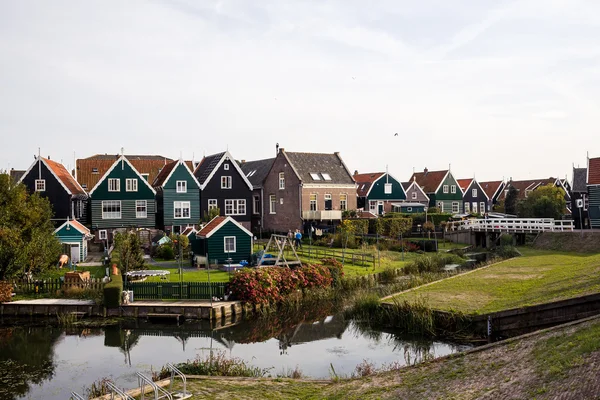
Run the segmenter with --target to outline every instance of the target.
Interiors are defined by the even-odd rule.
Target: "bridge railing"
[[[498,232],[517,233],[528,232],[532,233],[543,232],[552,232],[573,231],[574,227],[572,220],[558,220],[542,218],[510,218],[508,219],[473,219],[449,222],[445,228],[449,231],[454,231],[467,230],[483,232]]]

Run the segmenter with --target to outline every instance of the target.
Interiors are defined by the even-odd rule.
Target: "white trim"
[[[167,184],[175,170],[177,169],[178,165],[183,164],[196,184],[200,190],[201,186],[194,174],[189,168],[185,162],[181,159],[175,162],[179,164],[174,166],[167,177],[163,182],[162,186],[159,187],[163,187]]]
[[[473,184],[474,183],[479,187],[478,191],[482,192],[488,201],[490,201],[491,200],[485,191],[476,179],[473,179],[471,183],[467,189],[471,189],[472,191],[471,187]],[[480,196],[476,196],[474,197],[478,197]],[[500,188],[501,184],[499,187]]]
[[[223,169],[227,171],[229,170],[229,164],[223,164]]]
[[[44,179],[35,179],[34,184],[34,192],[45,192],[46,190],[46,180]],[[38,183],[40,183],[40,187],[43,186],[43,188],[39,189],[38,188]]]
[[[224,202],[224,215],[228,216],[231,215],[247,215],[247,208],[246,199],[225,199]],[[227,213],[227,210],[228,202],[230,202],[231,206],[232,213]],[[244,206],[244,213],[239,213],[240,206],[243,202]]]
[[[451,205],[452,211],[452,213],[460,213],[460,202],[458,201],[452,201]],[[457,210],[458,211],[454,211],[454,207],[456,204]]]
[[[372,189],[376,182],[387,175],[388,177],[392,179],[398,183],[401,189],[404,194],[405,200],[407,197],[407,190],[405,190],[401,182],[390,174],[388,173],[382,173],[381,176],[374,180],[365,196],[366,197],[368,197]]]
[[[449,191],[450,185],[443,185],[443,194],[449,194]]]
[[[76,226],[72,224],[70,220],[68,220],[64,222],[64,223],[54,230],[54,234],[55,234],[67,225],[71,226],[83,235],[87,235],[90,233],[88,229],[87,233],[86,231],[82,231]]]
[[[232,176],[227,175],[223,175],[219,178],[221,179],[220,186],[221,189],[232,189]],[[226,180],[226,184],[225,186],[223,185],[224,181],[223,178],[229,178],[227,179]]]
[[[277,199],[276,195],[269,195],[269,214],[276,214],[276,211]]]
[[[440,183],[436,189],[433,193],[437,193],[443,184],[447,177],[450,173],[449,169],[446,174],[444,176],[440,182]],[[456,181],[453,176],[453,180],[454,179],[456,183]]]
[[[122,206],[122,201],[120,200],[101,200],[101,218],[102,220],[117,219],[122,219],[122,211],[123,213]],[[106,202],[118,202],[119,206],[119,217],[109,218],[105,218],[104,215],[104,203]]]
[[[113,192],[115,193],[120,192],[120,178],[108,178],[107,184],[108,186],[108,192]],[[116,188],[115,190],[111,190],[111,181],[116,182]]]
[[[279,190],[285,190],[285,172],[279,172],[278,177],[278,186]]]
[[[117,159],[96,184],[92,190],[88,192],[89,196],[93,195],[92,194],[110,174],[113,170],[122,160],[128,164],[134,172],[144,183],[152,192],[156,196],[156,192],[147,180],[143,178],[137,170],[129,161],[123,154]]]
[[[210,238],[214,232],[218,231],[218,230],[228,222],[231,222],[239,228],[243,230],[248,236],[253,237],[253,236],[252,232],[248,231],[245,227],[236,221],[236,220],[229,216],[227,216],[223,221],[209,232],[204,238]],[[214,218],[220,218],[220,216],[218,216]],[[208,224],[210,224],[211,220]]]
[[[105,229],[101,229],[103,230],[98,230],[98,236],[99,240],[107,240],[108,238],[108,231]],[[102,233],[104,233],[104,237],[101,236],[103,236]]]
[[[21,184],[25,177],[26,178],[28,174],[37,164],[39,160],[41,160],[45,166],[55,178],[61,185],[66,192],[70,195],[74,195],[73,194],[64,183],[54,172],[53,169],[48,166],[43,157],[38,157],[30,166],[26,171],[21,177],[19,180],[19,184],[20,182]],[[76,180],[74,180],[77,185],[85,194],[86,192]]]
[[[139,218],[139,219],[148,218],[148,201],[146,200],[135,200],[135,207],[136,215],[136,219]],[[138,216],[138,202],[144,202],[145,204],[145,216]]]
[[[208,199],[207,202],[207,210],[209,211],[214,208],[219,208],[218,205],[218,199]],[[212,205],[211,202],[214,201],[214,202]]]
[[[223,237],[224,243],[224,253],[228,254],[237,252],[237,243],[236,236],[225,236]],[[228,251],[227,248],[227,239],[233,239],[233,250]]]
[[[429,197],[414,179],[409,186],[405,191],[405,194],[410,191],[410,190],[413,185],[424,195],[428,202],[430,201],[430,199]]]
[[[234,167],[234,168],[239,174],[250,190],[254,190],[252,185],[237,163],[228,151],[226,151],[221,158],[217,165],[213,169],[209,175],[206,179],[203,185],[200,185],[200,190],[204,190],[214,175],[221,165],[225,160],[229,160]],[[196,169],[200,166],[199,165]]]

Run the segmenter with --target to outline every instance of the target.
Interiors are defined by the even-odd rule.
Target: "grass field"
[[[188,282],[208,282],[208,272],[205,270],[184,270],[183,281]],[[166,276],[166,280],[159,277],[150,277],[146,279],[146,282],[178,282],[181,280],[177,269],[165,268],[155,268],[158,269],[170,271],[170,274]],[[210,282],[229,282],[229,274],[230,273],[218,270],[210,270]]]
[[[600,272],[600,254],[584,254],[559,252],[522,248],[523,257],[511,259],[474,272],[435,283],[395,297],[400,300],[413,300],[418,297],[424,298],[430,307],[435,309],[450,310],[479,314],[492,312],[532,305],[600,292],[600,280],[597,276]]]

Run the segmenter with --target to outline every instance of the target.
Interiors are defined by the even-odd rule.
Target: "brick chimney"
[[[427,174],[428,173],[428,169],[426,166],[424,169],[424,173]]]
[[[358,175],[358,170],[355,170],[354,173],[355,176]]]

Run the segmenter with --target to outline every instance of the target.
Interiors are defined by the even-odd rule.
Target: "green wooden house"
[[[156,214],[156,226],[161,229],[169,233],[181,233],[188,227],[194,227],[200,220],[200,185],[187,163],[180,159],[166,164],[156,178],[152,185],[156,192],[157,213]]]
[[[252,233],[231,217],[217,216],[211,220],[208,224],[197,233],[196,237],[199,241],[200,253],[198,254],[207,258],[212,265],[217,260],[218,265],[233,264],[237,264],[243,260],[250,261],[250,257],[252,253],[253,237]]]
[[[420,213],[424,213],[426,207],[424,204],[416,202],[401,202],[397,203],[392,203],[392,212],[405,213],[409,214]]]
[[[53,232],[63,246],[63,252],[71,257],[72,262],[82,262],[86,260],[88,252],[88,242],[92,237],[90,230],[76,220],[67,220]]]
[[[89,193],[91,200],[91,226],[93,231],[98,239],[111,241],[112,230],[118,228],[154,228],[156,223],[155,216],[155,198],[156,192],[143,176],[135,169],[125,156],[120,156],[106,172]]]
[[[388,212],[391,212],[393,208],[392,203],[406,200],[406,194],[401,182],[397,180],[387,172],[367,173],[360,174],[356,171],[353,177],[357,185],[357,208],[363,208],[363,210],[368,211],[376,215],[381,215]]]
[[[429,206],[439,208],[440,212],[456,214],[463,212],[463,193],[457,181],[449,170],[430,171],[426,167],[423,172],[413,173],[410,181],[416,181],[430,199]]]

